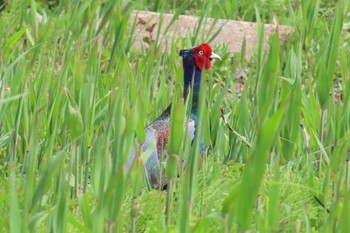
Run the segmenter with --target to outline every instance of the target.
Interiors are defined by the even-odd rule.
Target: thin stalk
[[[231,125],[227,122],[225,117],[224,114],[222,107],[221,109],[221,113],[222,113],[221,115],[222,119],[224,122],[224,123],[233,134],[242,142],[248,147],[250,148],[253,146],[247,141],[246,137],[245,137],[241,135],[231,127]]]
[[[224,233],[229,233],[230,231],[229,215],[230,214],[225,214],[224,219]]]
[[[74,155],[75,159],[74,167],[75,173],[75,199],[78,195],[79,183],[79,159],[78,152],[78,148],[74,143],[74,145],[73,149],[74,147],[75,157]]]
[[[323,109],[322,108],[321,113],[320,126],[320,130],[319,134],[320,140],[323,146],[324,140],[324,136],[323,132],[324,128],[325,110]],[[322,150],[320,150],[319,155],[318,172],[319,177],[321,175],[322,165],[323,156],[322,153],[323,153]]]
[[[135,232],[136,226],[136,217],[132,217],[131,227],[130,231],[131,233],[135,233],[136,231]]]
[[[349,192],[349,159],[346,159],[346,168],[345,181],[346,191]]]
[[[201,176],[204,177],[205,177],[205,173],[206,175],[208,171],[207,166],[207,153],[208,149],[207,148],[203,156],[202,157],[202,165],[201,174],[202,172]],[[200,199],[199,212],[199,216],[203,216],[204,200],[205,199],[204,195],[200,195]],[[203,190],[204,190],[204,187],[206,182],[202,182],[202,184],[200,188]]]
[[[131,212],[130,211],[131,219],[131,224],[130,233],[135,233],[136,227],[136,215],[137,217],[136,208],[137,208],[135,204],[136,204],[136,196],[134,195],[132,199]]]
[[[175,155],[176,154],[171,154],[168,158],[167,162],[166,171],[166,176],[168,180],[166,206],[165,214],[166,216],[166,227],[169,228],[171,221],[170,223],[171,217],[171,208],[173,201],[174,192],[175,180],[177,176],[178,172],[178,170],[179,156]]]
[[[166,225],[168,229],[170,225],[170,223],[171,216],[170,211],[173,200],[173,192],[174,180],[172,177],[170,180],[169,178],[168,185],[167,195],[166,204],[166,208],[165,212],[166,220]]]
[[[87,150],[87,155],[85,161],[85,167],[84,182],[83,191],[85,194],[87,186],[88,182],[89,172],[89,168],[90,152],[90,146]]]
[[[163,149],[161,149],[160,151],[159,158],[160,158],[159,162],[160,160],[159,165],[159,181],[158,188],[160,192],[162,189],[163,172],[164,167],[163,166],[164,157],[163,156]]]
[[[10,157],[10,161],[13,162],[17,161],[16,160],[17,154],[17,140],[19,131],[21,115],[22,115],[23,103],[24,99],[22,98],[19,105],[18,104],[17,114],[17,118],[15,123],[16,125],[15,131],[13,139],[13,141],[12,156]]]

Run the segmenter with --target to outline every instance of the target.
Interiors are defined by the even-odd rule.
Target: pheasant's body
[[[145,164],[146,173],[150,182],[153,187],[161,185],[163,187],[166,183],[164,171],[160,172],[160,165],[161,161],[166,161],[167,157],[167,149],[170,125],[170,114],[171,106],[169,106],[163,113],[146,128],[146,138],[145,142],[142,146],[142,152],[151,151],[151,153]],[[192,142],[195,134],[195,128],[197,116],[197,107],[200,84],[201,73],[202,69],[209,69],[211,65],[211,59],[220,57],[212,52],[209,45],[203,44],[193,49],[185,50],[181,50],[179,54],[183,57],[184,77],[184,83],[185,87],[184,92],[184,98],[185,100],[191,87],[193,92],[191,113],[186,125],[186,130],[187,128]],[[136,155],[135,150],[132,150],[127,165],[127,170],[129,171]],[[160,174],[162,178],[160,181]]]

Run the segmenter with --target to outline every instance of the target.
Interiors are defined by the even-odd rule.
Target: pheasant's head
[[[211,67],[211,63],[212,59],[221,59],[219,55],[213,53],[211,47],[207,44],[204,43],[194,48],[185,50],[181,50],[179,55],[182,57],[184,72],[184,76],[185,94],[186,96],[187,88],[193,86],[194,90],[199,90],[201,80],[201,76],[202,70],[207,70]]]
[[[193,57],[195,64],[199,70],[207,70],[211,67],[211,63],[212,59],[219,59],[221,60],[220,56],[212,52],[212,49],[208,44],[204,43],[192,49],[186,50],[181,50],[180,53],[180,57],[181,55],[184,59],[188,58]],[[191,60],[193,59],[188,59]]]

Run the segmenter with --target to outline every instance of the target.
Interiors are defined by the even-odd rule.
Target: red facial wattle
[[[195,62],[197,66],[200,70],[206,70],[210,69],[211,65],[211,61],[209,58],[212,54],[212,50],[210,46],[207,44],[201,44],[201,45],[197,47],[194,49],[195,51],[193,55],[195,59]]]

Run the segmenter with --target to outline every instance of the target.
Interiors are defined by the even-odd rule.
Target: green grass
[[[111,1],[27,1],[9,1],[0,13],[0,175],[0,232],[7,232],[283,232],[347,232],[350,228],[348,218],[350,211],[349,169],[350,141],[350,64],[349,31],[350,18],[348,1],[258,1],[174,1],[170,3],[164,0],[127,2]],[[178,48],[188,48],[205,41],[199,27],[193,34],[175,39],[166,52],[156,45],[160,38],[159,33],[149,50],[132,50],[134,27],[129,22],[130,12],[137,9],[197,15],[203,17],[238,19],[259,22],[259,35],[263,34],[262,23],[273,23],[273,12],[281,23],[294,28],[284,45],[274,35],[269,39],[269,49],[264,50],[262,36],[250,62],[244,60],[244,50],[232,58],[223,47],[213,48],[224,60],[215,62],[212,69],[204,74],[200,97],[197,137],[191,147],[187,133],[179,129],[188,114],[190,102],[182,103],[182,71]],[[170,192],[149,189],[144,177],[142,162],[146,159],[147,153],[141,154],[128,176],[124,169],[131,148],[137,141],[144,142],[144,128],[165,109],[170,102],[174,102],[169,146],[172,156],[166,165]],[[238,81],[234,75],[238,69],[248,70],[243,92],[238,99],[233,87]],[[183,171],[174,162],[187,151],[189,155],[188,167]],[[199,145],[202,139],[208,147],[208,156],[200,158]],[[38,19],[37,13],[44,15],[45,22]],[[221,117],[221,107],[224,112],[226,124]]]

